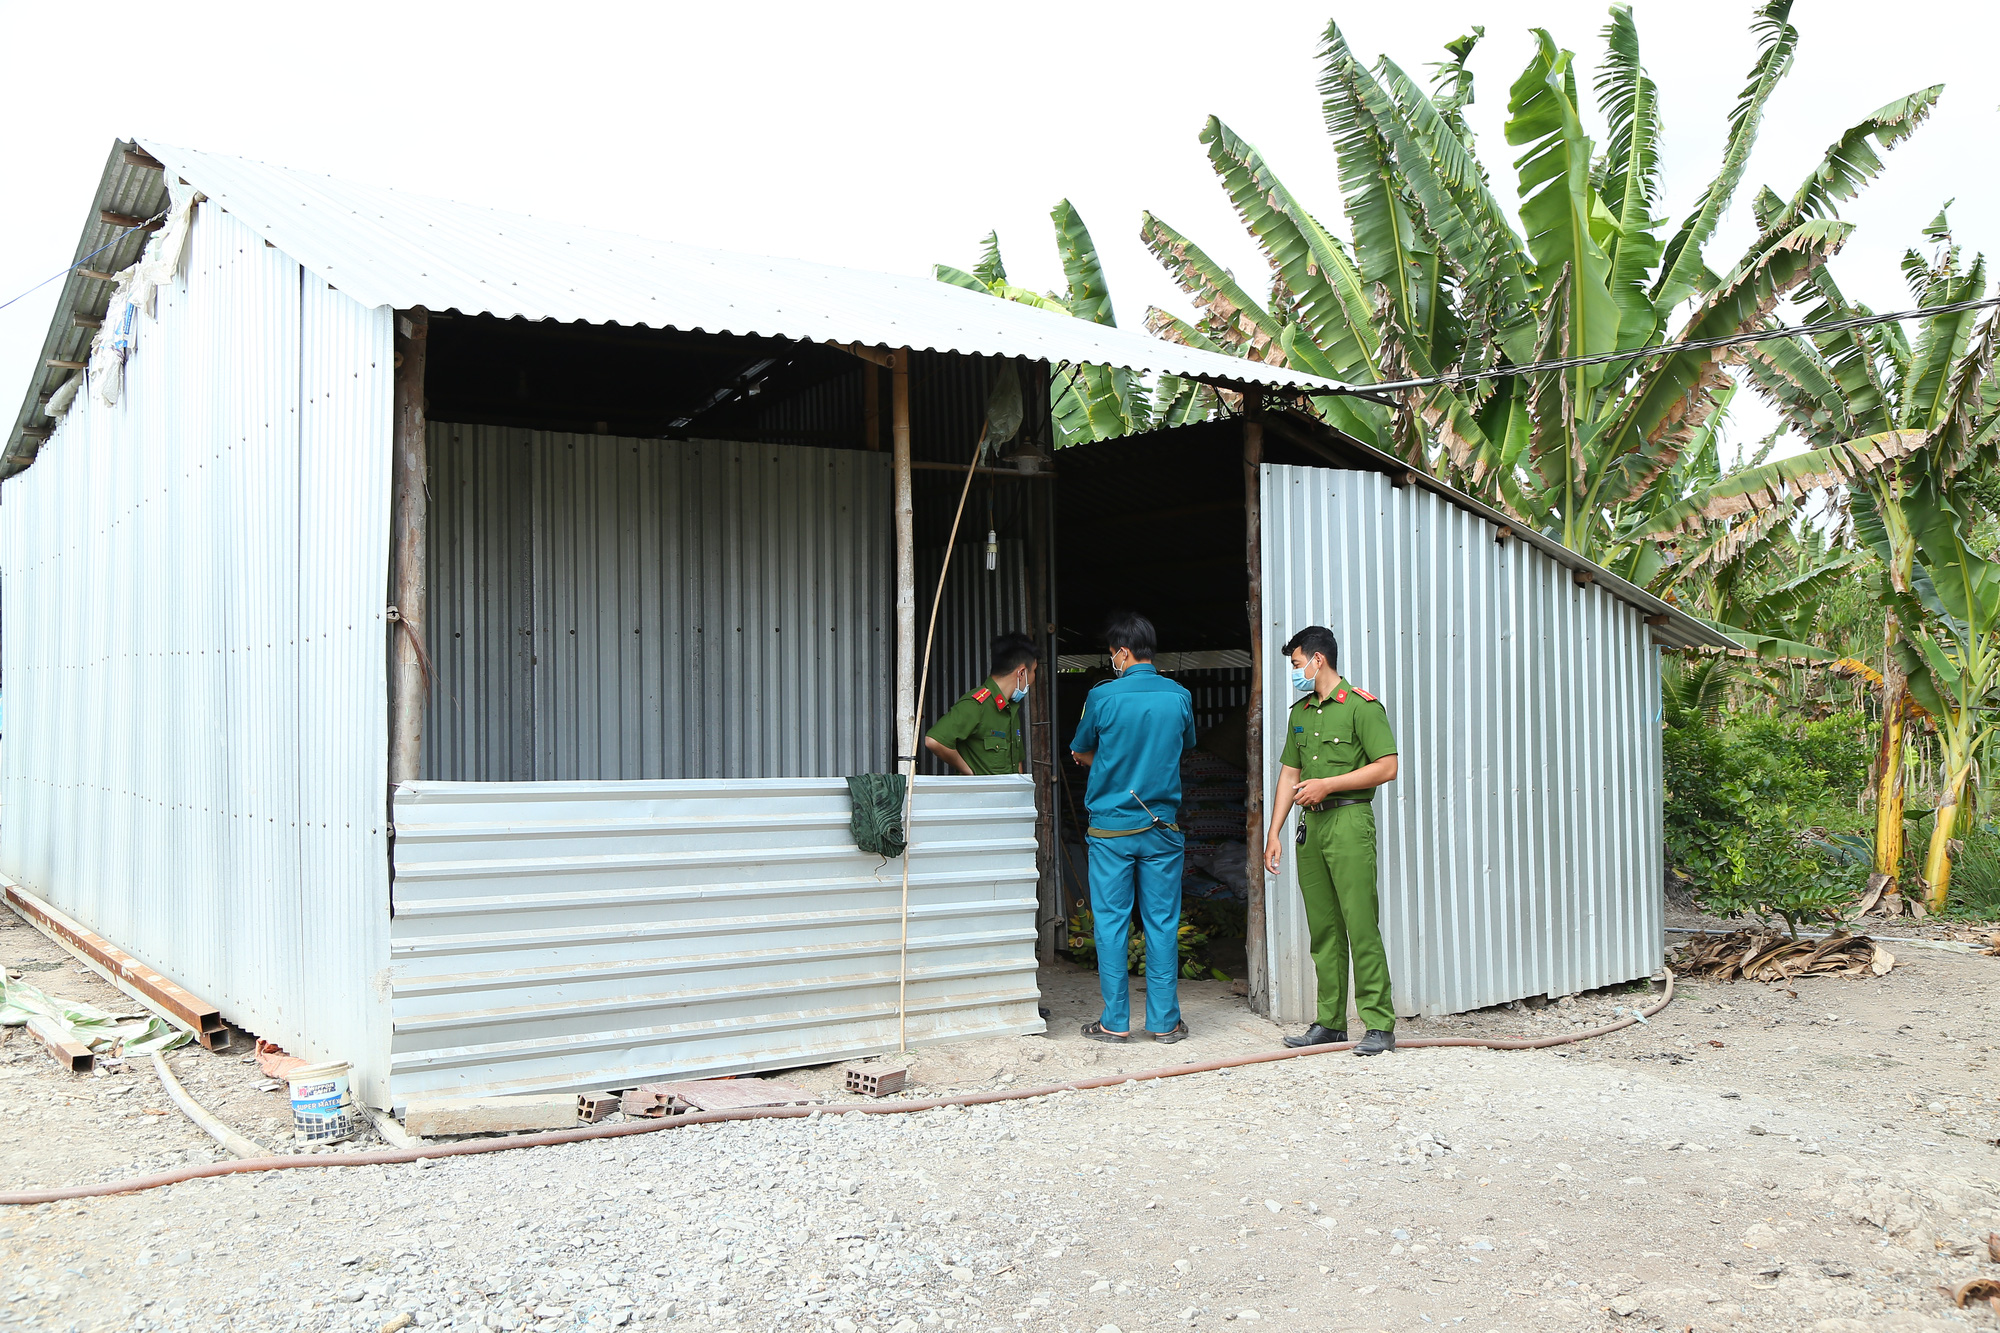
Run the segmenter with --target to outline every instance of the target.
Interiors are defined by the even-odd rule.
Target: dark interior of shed
[[[1187,920],[1209,943],[1189,961],[1241,977],[1248,874],[1247,804],[1249,795],[1248,715],[1252,641],[1242,420],[1225,419],[1059,451],[1055,463],[1055,560],[1060,662],[1054,689],[1059,742],[1065,747],[1061,781],[1066,875],[1070,902],[1088,902],[1083,803],[1086,772],[1067,762],[1067,744],[1091,687],[1109,676],[1102,629],[1115,611],[1134,610],[1152,621],[1158,633],[1158,666],[1192,694],[1198,745],[1183,756],[1180,824],[1187,841],[1182,890]],[[1263,455],[1268,462],[1326,466],[1331,460],[1267,428]]]

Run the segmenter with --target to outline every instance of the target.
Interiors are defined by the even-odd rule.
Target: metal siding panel
[[[159,291],[153,319],[140,319],[118,402],[108,407],[88,388],[58,426],[37,466],[6,482],[5,654],[13,713],[0,763],[0,862],[13,877],[221,1008],[231,1021],[310,1057],[350,1059],[365,1079],[381,1075],[366,1020],[369,978],[386,963],[386,860],[381,821],[386,756],[381,613],[386,561],[385,498],[387,364],[369,364],[386,344],[386,316],[335,297],[218,207],[200,208],[181,274]],[[362,812],[373,830],[347,827]]]
[[[669,1077],[730,1074],[842,1059],[896,1050],[900,863],[857,851],[848,832],[849,802],[841,780],[819,778],[633,782],[415,783],[398,788],[392,986],[395,1024],[393,1096],[583,1090]],[[1026,776],[918,782],[913,819],[908,1003],[911,1044],[1042,1031],[1036,982],[1034,797]]]
[[[435,494],[445,497],[430,536],[432,616],[442,642],[432,712],[442,720],[427,742],[426,777],[457,781],[837,776],[887,769],[891,684],[882,628],[891,614],[890,488],[886,456],[847,451],[710,441],[668,442],[431,423]]]
[[[1291,695],[1281,645],[1297,627],[1326,623],[1341,640],[1343,674],[1383,697],[1399,740],[1401,775],[1378,802],[1381,912],[1400,1014],[1457,1012],[1541,993],[1562,994],[1648,975],[1662,962],[1658,655],[1642,613],[1599,588],[1574,586],[1567,568],[1527,542],[1498,543],[1485,520],[1419,487],[1396,488],[1381,474],[1268,465],[1262,478],[1267,785],[1276,775]],[[1269,954],[1274,1016],[1288,1022],[1311,1018],[1315,978],[1290,858],[1268,887]]]

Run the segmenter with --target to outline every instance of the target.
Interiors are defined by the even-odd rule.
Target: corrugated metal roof
[[[152,231],[128,231],[126,224],[105,220],[103,213],[150,219],[166,206],[167,192],[161,172],[133,155],[136,143],[114,141],[55,307],[43,347],[0,460],[0,472],[10,472],[25,464],[54,425],[42,408],[66,379],[81,372],[66,366],[51,366],[50,361],[86,362],[97,323],[105,314],[113,284],[89,273],[115,274],[137,261]]]
[[[168,167],[278,248],[364,305],[426,308],[527,319],[626,325],[1102,364],[1282,387],[1332,388],[1336,382],[1286,369],[1172,344],[1137,331],[1102,326],[915,276],[876,273],[799,260],[742,255],[490,209],[149,141],[146,147]]]

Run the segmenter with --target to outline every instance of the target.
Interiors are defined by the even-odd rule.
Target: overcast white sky
[[[1594,67],[1607,7],[1600,3],[1078,3],[805,5],[206,4],[177,9],[103,2],[80,28],[75,8],[0,1],[0,44],[16,54],[0,94],[0,176],[14,183],[0,229],[0,301],[68,263],[112,139],[128,135],[277,162],[373,183],[700,244],[917,274],[939,260],[969,266],[986,231],[999,229],[1012,277],[1039,288],[1061,285],[1047,210],[1065,196],[1082,211],[1106,260],[1120,322],[1137,327],[1149,302],[1190,311],[1136,239],[1143,208],[1191,235],[1257,290],[1267,270],[1223,196],[1196,139],[1211,112],[1258,146],[1298,197],[1342,233],[1336,167],[1316,96],[1318,38],[1331,17],[1365,59],[1385,51],[1414,74],[1475,22],[1488,29],[1474,60],[1483,155],[1509,198],[1513,176],[1501,131],[1508,87],[1527,59],[1536,23]],[[1762,182],[1787,195],[1838,132],[1877,106],[1936,81],[1947,85],[1941,108],[1848,215],[1862,228],[1836,265],[1846,288],[1881,309],[1907,304],[1896,260],[1947,197],[1966,245],[2000,254],[2000,174],[1993,171],[2000,96],[1985,69],[2000,30],[1992,5],[1801,0],[1799,63],[1775,100],[1743,189],[1709,260],[1727,263],[1751,231],[1749,200]],[[1714,171],[1725,121],[1753,54],[1748,0],[1638,0],[1643,57],[1662,91],[1668,212],[1677,220]],[[12,419],[60,289],[54,284],[0,311],[0,413]],[[1738,435],[1761,431],[1765,415],[1742,418]]]

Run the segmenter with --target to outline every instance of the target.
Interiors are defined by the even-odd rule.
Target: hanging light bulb
[[[988,572],[994,572],[997,568],[998,543],[996,530],[989,529],[985,550],[985,567]]]

